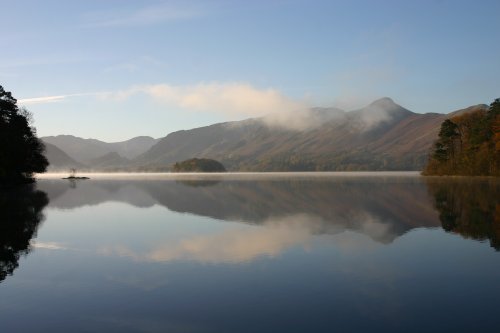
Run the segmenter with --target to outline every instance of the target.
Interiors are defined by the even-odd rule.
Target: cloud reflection
[[[232,225],[217,233],[198,234],[178,240],[163,242],[143,252],[136,251],[124,245],[110,246],[101,248],[98,252],[105,255],[114,255],[131,258],[138,261],[153,262],[169,262],[179,260],[183,260],[214,264],[223,263],[239,263],[252,261],[260,257],[276,257],[294,247],[310,248],[314,235],[322,235],[325,227],[325,221],[318,217],[306,214],[299,214],[290,216],[269,219],[259,226],[240,225],[236,226]],[[374,241],[370,238],[371,234],[381,238],[389,238],[386,234],[391,232],[384,224],[370,219],[360,222],[362,234],[355,236],[344,235],[347,230],[341,226],[328,229],[330,243],[344,252],[372,249]],[[339,238],[331,235],[343,233]]]
[[[167,243],[163,243],[142,254],[136,252],[125,246],[118,246],[102,248],[99,252],[109,255],[127,256],[141,261],[160,262],[167,262],[177,260],[190,260],[205,263],[236,263],[250,261],[262,256],[275,257],[291,247],[300,246],[307,247],[313,233],[321,228],[322,221],[317,217],[302,214],[269,220],[259,227],[245,225],[236,227],[231,226],[217,233],[198,235]]]
[[[67,249],[66,247],[59,243],[55,242],[43,242],[33,241],[31,244],[32,247],[39,249],[58,250],[63,250]]]

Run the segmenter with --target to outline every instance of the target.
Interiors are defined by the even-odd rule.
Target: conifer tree
[[[48,161],[44,155],[45,148],[42,142],[37,138],[35,129],[30,125],[31,119],[31,115],[26,109],[17,107],[17,101],[10,92],[6,91],[0,85],[0,185],[32,181],[33,173],[38,173],[45,172],[48,165]]]

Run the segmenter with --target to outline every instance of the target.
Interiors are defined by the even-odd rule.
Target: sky
[[[500,96],[500,1],[476,0],[393,1],[387,0],[318,1],[306,0],[201,1],[61,0],[0,0],[2,15],[0,25],[0,84],[32,112],[39,136],[67,134],[110,141],[121,141],[140,135],[162,137],[173,131],[286,111],[285,115],[292,121],[296,110],[313,106],[334,106],[349,110],[361,107],[380,97],[387,96],[406,108],[419,113],[433,112],[444,113],[480,103],[488,104]]]

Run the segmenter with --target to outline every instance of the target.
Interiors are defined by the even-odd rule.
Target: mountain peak
[[[382,111],[393,116],[397,114],[401,116],[406,115],[413,113],[400,105],[394,102],[391,98],[387,97],[383,97],[374,101],[362,110],[371,112],[378,111]]]
[[[391,98],[387,97],[383,97],[374,101],[369,105],[372,106],[379,106],[385,108],[389,107],[387,106],[392,106],[397,105]]]

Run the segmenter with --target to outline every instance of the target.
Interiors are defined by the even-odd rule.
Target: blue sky
[[[379,97],[388,96],[414,112],[447,112],[478,103],[489,103],[500,94],[500,1],[374,1],[135,1],[119,0],[79,1],[0,1],[2,16],[0,23],[0,83],[33,112],[39,136],[65,134],[116,141],[139,135],[163,136],[173,131],[211,124],[215,122],[241,119],[288,109],[287,116],[293,118],[293,110],[306,106],[337,106],[349,109],[360,107]]]

